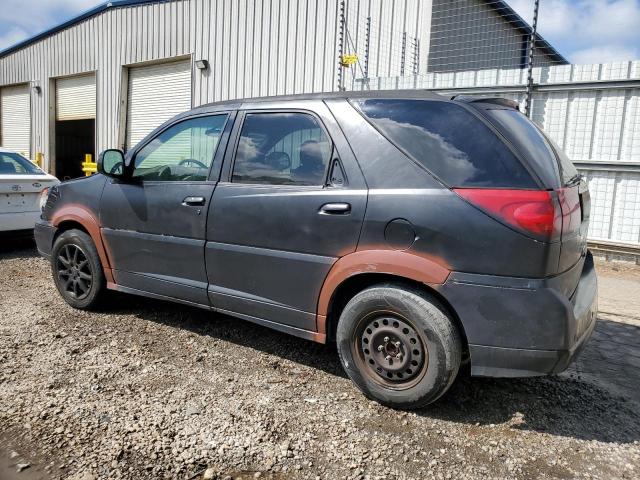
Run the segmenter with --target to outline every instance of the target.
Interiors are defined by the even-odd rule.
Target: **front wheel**
[[[460,334],[444,308],[437,299],[421,291],[390,284],[385,284],[369,288],[357,294],[348,302],[340,317],[336,333],[337,347],[342,364],[347,374],[367,397],[392,408],[407,409],[419,408],[433,402],[446,392],[453,382],[460,367],[462,350]]]
[[[72,229],[64,232],[56,239],[52,251],[51,262],[52,272],[56,286],[60,294],[67,303],[76,309],[91,309],[96,307],[105,289],[105,277],[96,248],[90,236],[81,230]]]

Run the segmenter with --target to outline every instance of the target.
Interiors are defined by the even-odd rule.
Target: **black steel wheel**
[[[354,331],[353,347],[358,358],[363,364],[365,372],[374,380],[389,388],[398,389],[409,388],[417,382],[428,366],[428,357],[426,353],[426,348],[420,334],[409,320],[401,317],[394,312],[376,312],[363,318],[360,323],[360,327]]]
[[[65,244],[57,256],[56,261],[56,267],[57,273],[61,286],[67,294],[79,300],[86,298],[90,291],[93,283],[93,274],[90,263],[85,252],[77,245],[72,244]]]
[[[447,391],[457,376],[461,361],[462,346],[460,333],[443,305],[434,297],[420,288],[401,284],[380,284],[368,288],[356,294],[347,304],[341,312],[336,331],[336,343],[341,362],[346,373],[366,396],[380,403],[394,408],[407,409],[419,408],[435,401]]]
[[[104,274],[97,250],[90,236],[81,230],[72,229],[61,233],[56,239],[53,246],[51,260],[52,272],[57,289],[65,301],[74,308],[83,309],[90,309],[96,307],[105,288],[105,282]]]

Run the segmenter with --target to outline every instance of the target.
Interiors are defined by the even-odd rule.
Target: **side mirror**
[[[107,176],[115,178],[123,178],[125,175],[125,161],[124,154],[121,150],[115,149],[109,149],[104,151],[99,155],[97,165],[97,171]]]

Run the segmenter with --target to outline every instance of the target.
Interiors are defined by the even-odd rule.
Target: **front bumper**
[[[597,307],[597,280],[592,256],[589,252],[585,259],[569,271],[555,278],[538,280],[453,274],[441,289],[441,293],[449,300],[461,321],[466,333],[471,361],[471,374],[477,376],[504,377],[521,377],[558,373],[566,369],[582,350],[590,337],[596,325]],[[569,279],[579,277],[578,285],[574,292],[563,291],[560,284],[576,284]],[[484,277],[481,284],[470,282],[474,277]]]
[[[34,236],[39,254],[46,258],[50,258],[53,245],[53,240],[55,236],[57,229],[47,221],[39,219],[35,224]]]

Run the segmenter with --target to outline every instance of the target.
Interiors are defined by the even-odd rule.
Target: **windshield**
[[[46,174],[34,164],[17,153],[9,152],[0,152],[0,175],[43,175]]]

